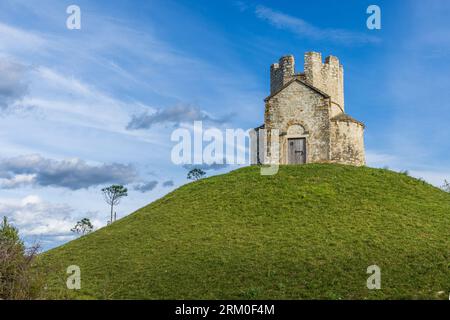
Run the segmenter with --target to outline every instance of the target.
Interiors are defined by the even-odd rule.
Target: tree
[[[446,180],[444,180],[444,184],[441,188],[445,191],[450,193],[450,182]]]
[[[112,185],[110,186],[102,189],[103,194],[106,202],[110,205],[111,210],[110,214],[111,218],[110,222],[112,223],[115,219],[115,215],[113,215],[114,206],[117,206],[122,198],[128,196],[128,189],[123,186],[124,185]]]
[[[17,245],[23,248],[25,246],[24,245],[19,236],[19,234],[18,229],[11,225],[8,221],[6,215],[0,225],[0,244],[3,243],[7,242],[11,244]]]
[[[70,230],[73,232],[79,234],[84,235],[88,234],[92,232],[94,227],[88,218],[83,218],[82,220],[78,221],[76,225]]]
[[[190,170],[187,175],[187,179],[194,180],[198,180],[205,176],[206,174],[206,172],[199,168],[195,168],[191,170]]]
[[[0,300],[5,299],[35,299],[39,298],[43,291],[44,287],[44,276],[41,269],[37,267],[34,262],[40,247],[36,245],[26,249],[23,242],[20,238],[18,230],[9,223],[5,216],[0,224]]]

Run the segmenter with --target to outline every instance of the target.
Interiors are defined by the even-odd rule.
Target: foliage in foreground
[[[35,264],[35,259],[39,249],[37,245],[27,249],[25,247],[19,236],[18,230],[9,223],[5,216],[0,225],[0,299],[6,300],[21,299],[19,300],[32,299],[36,299],[41,296],[44,286],[44,279],[43,275],[38,269]]]

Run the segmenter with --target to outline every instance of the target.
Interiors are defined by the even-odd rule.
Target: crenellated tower
[[[294,56],[288,55],[280,58],[278,63],[271,64],[270,75],[270,79],[271,83],[270,88],[271,94],[275,93],[291,80],[292,80],[295,75],[295,63]]]
[[[323,62],[321,53],[315,52],[307,52],[304,56],[304,72],[297,73],[295,69],[295,61],[293,55],[287,55],[280,58],[278,62],[271,65],[270,70],[270,94],[265,100],[265,124],[255,129],[258,131],[263,129],[270,131],[265,142],[257,140],[258,152],[258,163],[270,163],[293,164],[321,162],[328,162],[357,165],[365,165],[364,132],[365,125],[345,113],[344,104],[344,76],[343,67],[337,57],[328,55]],[[276,145],[275,141],[279,141],[279,160],[271,150],[271,144]]]
[[[338,58],[334,56],[329,56],[325,58],[325,63],[323,63],[321,53],[315,52],[307,52],[305,54],[304,73],[306,81],[316,88],[324,92],[330,96],[331,102],[337,108],[333,108],[336,115],[341,112],[345,112],[344,105],[344,74],[343,67],[340,63]]]
[[[338,58],[334,56],[329,56],[325,58],[325,62],[323,62],[321,53],[315,52],[306,52],[304,59],[304,72],[296,73],[295,68],[295,61],[293,56],[289,55],[281,57],[278,63],[271,64],[270,73],[270,92],[273,94],[280,90],[290,81],[296,78],[306,82],[330,96],[332,107],[332,114],[335,115],[345,112],[344,99],[344,74],[343,67],[340,63]]]

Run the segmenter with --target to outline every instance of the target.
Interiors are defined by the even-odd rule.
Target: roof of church
[[[302,84],[323,96],[323,97],[328,98],[330,98],[330,96],[324,92],[315,87],[307,82],[303,80],[302,80],[298,77],[294,77],[293,79],[289,81],[278,90],[264,99],[265,103],[266,102],[270,99],[275,96],[282,91],[292,83],[294,82],[298,82]]]
[[[338,121],[349,122],[353,122],[361,125],[364,127],[366,126],[361,122],[353,118],[347,114],[343,113],[342,113],[338,115],[337,115],[330,119],[332,121]]]

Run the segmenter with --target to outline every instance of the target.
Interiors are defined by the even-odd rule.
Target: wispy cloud
[[[241,1],[237,0],[239,1],[234,1],[233,4],[235,6],[242,12],[247,11],[250,7],[250,5],[249,4],[244,2],[245,1]]]
[[[399,161],[397,157],[391,154],[378,152],[373,150],[367,150],[366,153],[366,161],[368,165],[375,167],[385,167],[390,166],[394,164],[395,164],[396,166]]]
[[[151,114],[146,113],[139,115],[134,115],[126,128],[130,130],[143,129],[147,129],[159,124],[168,124],[178,126],[183,123],[191,123],[194,121],[204,121],[208,123],[222,124],[228,120],[229,116],[221,119],[215,118],[206,112],[196,107],[187,105],[180,105],[171,107],[163,109],[159,109],[155,112]]]
[[[450,12],[450,1],[437,1],[430,2],[411,1],[406,8],[411,13],[405,21],[407,25],[397,31],[402,40],[395,44],[395,48],[389,49],[389,53],[380,64],[379,73],[385,76],[378,82],[387,84],[383,90],[387,99],[391,125],[379,127],[389,133],[387,141],[379,140],[384,144],[390,144],[393,151],[402,157],[403,166],[408,166],[411,172],[416,172],[428,180],[441,184],[444,178],[448,178],[446,167],[450,167],[450,149],[448,145],[450,138],[450,132],[448,128],[448,116],[449,111],[450,87],[450,61],[446,56],[450,51],[450,26],[447,17]]]
[[[315,40],[325,40],[342,43],[343,44],[367,44],[380,42],[379,38],[374,36],[368,35],[361,32],[356,32],[348,30],[335,28],[320,28],[300,18],[276,11],[264,6],[257,6],[255,10],[256,16],[261,19],[280,29],[287,30],[301,37],[308,38]]]
[[[34,51],[32,52],[38,51],[47,45],[48,41],[43,36],[28,30],[23,29],[12,26],[2,23],[0,23],[0,49],[3,53],[8,52],[13,52]]]
[[[8,59],[0,58],[0,115],[2,115],[5,110],[9,109],[21,101],[25,96],[28,92],[28,83],[26,77],[27,70],[26,66]]]

